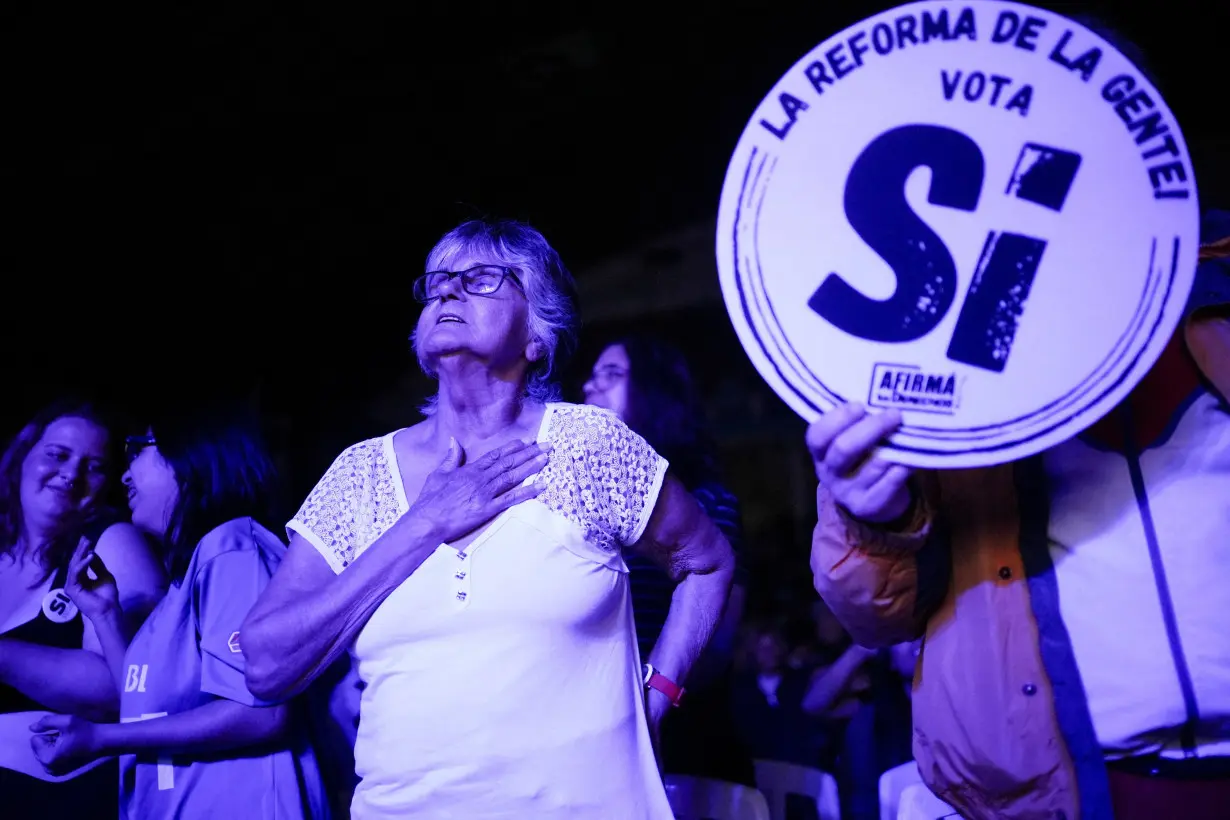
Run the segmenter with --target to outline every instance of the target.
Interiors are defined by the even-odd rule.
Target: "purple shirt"
[[[247,517],[230,521],[209,532],[198,544],[181,584],[172,586],[132,640],[125,657],[126,671],[120,710],[122,722],[157,718],[190,710],[221,698],[253,707],[267,705],[253,696],[246,687],[239,629],[286,551],[280,539]],[[129,820],[193,819],[268,820],[325,816],[325,799],[314,757],[301,732],[272,747],[241,750],[195,759],[147,754],[121,756],[121,809]]]

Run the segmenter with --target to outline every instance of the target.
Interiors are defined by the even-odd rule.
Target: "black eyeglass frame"
[[[505,280],[511,279],[516,286],[524,292],[524,287],[515,269],[507,266],[490,264],[482,264],[460,271],[429,271],[416,278],[413,284],[413,295],[417,302],[427,304],[439,298],[438,294],[434,296],[428,296],[426,290],[429,277],[445,275],[437,288],[452,279],[460,277],[462,288],[467,294],[484,297],[489,297],[499,291]],[[498,270],[502,275],[494,288],[487,292],[477,292],[471,289],[472,278],[476,271],[489,271]]]
[[[139,436],[134,436],[130,435],[125,438],[125,454],[128,462],[131,463],[145,447],[156,446],[156,440],[154,436],[147,435]]]

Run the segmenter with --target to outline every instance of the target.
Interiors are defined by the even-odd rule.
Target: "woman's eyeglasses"
[[[589,381],[599,390],[605,390],[620,380],[624,379],[627,375],[627,371],[614,365],[607,365],[592,371]]]
[[[482,265],[458,272],[442,271],[434,271],[426,273],[416,279],[413,286],[413,295],[417,301],[426,304],[440,297],[440,289],[447,282],[459,277],[463,290],[468,294],[480,296],[490,296],[500,289],[505,279],[510,279],[520,288],[522,287],[520,279],[512,268],[492,265]]]
[[[145,447],[157,445],[154,436],[145,436],[130,436],[126,437],[125,446],[125,452],[128,462],[131,463]]]

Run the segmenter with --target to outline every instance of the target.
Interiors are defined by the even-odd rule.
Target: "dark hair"
[[[277,472],[253,414],[236,406],[213,407],[153,419],[150,426],[159,453],[174,472],[178,493],[163,539],[166,566],[173,583],[180,584],[201,538],[219,526],[237,518],[250,517],[266,526],[270,525],[278,495]]]
[[[80,418],[97,425],[110,433],[111,426],[103,412],[95,405],[84,400],[63,399],[43,408],[16,434],[0,457],[0,555],[8,554],[14,550],[21,537],[24,522],[20,494],[22,471],[25,460],[51,424],[62,418]],[[100,493],[98,502],[44,546],[39,556],[47,570],[43,581],[71,556],[84,529],[93,523],[107,517],[115,517],[115,513],[102,502],[104,495]],[[115,456],[119,450],[109,434],[108,481],[114,477]]]
[[[670,463],[672,470],[685,487],[693,491],[703,484],[721,481],[715,445],[707,424],[706,415],[685,357],[677,348],[657,338],[640,334],[632,334],[613,341],[606,346],[623,346],[629,361],[625,422]]]

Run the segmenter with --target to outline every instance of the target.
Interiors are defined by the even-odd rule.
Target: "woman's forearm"
[[[105,660],[89,650],[55,648],[0,637],[0,681],[53,711],[95,719],[112,719],[118,710],[118,691]]]
[[[123,692],[125,683],[125,657],[128,646],[128,637],[126,616],[122,609],[109,612],[95,619],[91,617],[91,623],[109,669],[117,692]]]
[[[678,582],[661,632],[648,660],[665,676],[682,686],[693,665],[711,639],[720,620],[733,582],[735,557],[727,539],[705,514],[695,499],[678,480],[667,475],[644,534],[638,543],[638,549],[650,556]],[[661,699],[650,696],[651,712],[660,717]]]
[[[151,752],[189,756],[244,748],[276,740],[284,732],[289,720],[288,706],[283,705],[268,707],[251,707],[228,700],[220,699],[181,713],[115,724],[102,724],[97,727],[100,752],[105,756]]]
[[[440,546],[429,529],[403,517],[339,575],[335,576],[318,555],[302,555],[298,560],[304,565],[288,567],[286,560],[248,616],[241,630],[241,641],[245,657],[247,686],[261,700],[280,701],[299,693],[346,651],[380,604]]]
[[[727,559],[723,559],[716,568],[706,572],[692,572],[684,576],[675,589],[664,626],[650,655],[649,662],[666,677],[682,685],[699,657],[712,638],[722,617],[733,579],[733,555],[726,546]]]
[[[736,583],[731,587],[722,616],[710,641],[689,673],[689,679],[694,687],[707,685],[719,679],[728,672],[733,656],[738,630],[742,622],[744,608],[745,592],[742,586]]]

